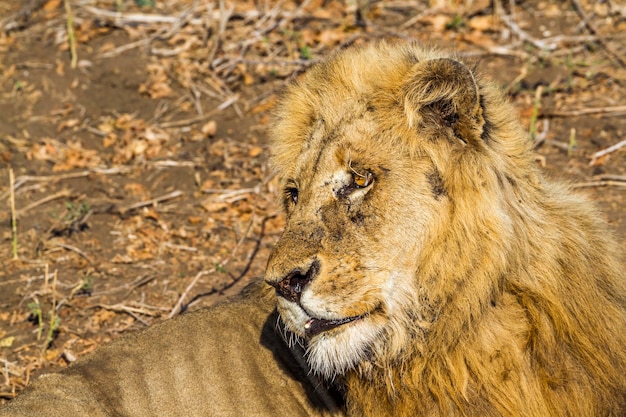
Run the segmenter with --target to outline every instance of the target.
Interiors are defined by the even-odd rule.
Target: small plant
[[[43,332],[44,325],[43,318],[43,314],[41,306],[38,300],[36,300],[27,304],[30,314],[29,320],[34,322],[38,327],[37,340],[40,340]]]
[[[94,285],[92,276],[87,275],[82,278],[80,283],[80,287],[79,288],[78,293],[81,294],[91,295],[93,291]]]
[[[155,5],[155,0],[135,0],[135,4],[140,7],[154,7]]]
[[[305,46],[300,47],[300,55],[301,59],[309,60],[312,59],[312,53],[309,47],[305,45]]]
[[[78,206],[71,202],[65,202],[66,210],[66,214],[63,220],[66,221],[73,221],[79,219],[87,214],[90,210],[90,206],[86,203],[82,202]]]
[[[73,28],[74,22],[74,16],[70,4],[70,0],[65,0],[64,3],[65,8],[67,17],[66,20],[66,27],[68,38],[71,62],[70,65],[72,69],[76,69],[78,62],[78,58],[77,54],[76,41],[75,33]]]
[[[541,106],[541,100],[543,92],[543,86],[539,85],[537,88],[535,95],[532,112],[530,120],[529,133],[530,139],[534,142],[536,138],[537,121],[539,113]]]
[[[24,89],[24,84],[23,82],[18,80],[14,83],[11,94],[13,95],[11,96],[15,96],[16,94]]]
[[[575,128],[571,128],[570,133],[568,144],[567,153],[568,153],[568,157],[572,157],[574,153],[577,149],[576,133],[576,129]]]
[[[465,27],[465,21],[464,21],[462,16],[460,15],[455,15],[450,22],[447,23],[445,27],[448,30],[458,30],[464,27]]]
[[[55,314],[53,310],[51,310],[51,319],[49,325],[47,336],[42,350],[45,351],[50,345],[55,338],[58,333],[61,323],[61,319]]]
[[[56,298],[57,270],[54,270],[52,286],[48,288],[48,269],[46,264],[45,277],[46,275],[44,291],[46,293],[50,292],[52,296],[51,307],[49,311],[49,317],[48,326],[45,339],[43,344],[41,347],[41,354],[43,355],[50,346],[59,331],[61,320],[56,314],[56,309],[57,305]],[[27,304],[30,314],[28,320],[34,323],[37,327],[37,341],[41,341],[46,325],[43,314],[43,304],[35,297],[33,297],[33,301]]]

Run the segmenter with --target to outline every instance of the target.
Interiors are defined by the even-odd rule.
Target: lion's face
[[[514,181],[498,174],[499,166],[508,163],[496,155],[501,145],[489,139],[483,98],[471,72],[459,62],[413,47],[398,48],[379,43],[373,47],[357,48],[340,54],[313,69],[288,90],[278,110],[272,134],[272,160],[280,175],[287,220],[286,230],[273,251],[268,264],[266,279],[279,293],[278,309],[288,331],[307,340],[308,358],[313,369],[329,378],[357,366],[390,361],[420,350],[434,321],[445,312],[444,306],[458,296],[468,318],[473,314],[471,309],[488,303],[498,275],[475,272],[486,265],[500,268],[507,242],[502,236],[510,232],[499,189]],[[467,286],[468,270],[473,272],[476,281]],[[457,328],[442,329],[456,337]],[[446,272],[440,271],[443,258]]]
[[[279,297],[279,310],[288,330],[308,339],[312,366],[325,375],[341,372],[364,357],[383,333],[403,331],[406,327],[397,311],[416,311],[414,305],[416,262],[420,251],[444,202],[437,190],[436,171],[426,157],[408,157],[401,148],[392,146],[376,137],[380,130],[375,115],[355,105],[351,112],[355,115],[333,127],[321,122],[316,123],[307,145],[293,162],[293,171],[284,181],[284,199],[288,220],[285,232],[272,253],[267,272],[267,279],[274,283],[283,297]]]

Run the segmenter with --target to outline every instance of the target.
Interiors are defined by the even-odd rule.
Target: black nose
[[[302,293],[317,274],[319,270],[319,263],[315,260],[304,275],[300,269],[294,269],[281,280],[277,282],[271,282],[271,285],[275,287],[279,295],[290,301],[299,302]]]

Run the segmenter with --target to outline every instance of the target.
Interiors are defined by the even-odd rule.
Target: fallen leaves
[[[147,64],[146,72],[147,70],[147,81],[139,85],[139,92],[148,96],[153,99],[158,99],[168,97],[172,95],[173,91],[170,85],[170,80],[163,66],[155,63]]]

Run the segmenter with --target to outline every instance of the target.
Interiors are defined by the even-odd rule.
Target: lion
[[[497,88],[456,57],[417,44],[382,40],[342,51],[314,67],[288,89],[277,109],[271,136],[271,160],[279,174],[287,220],[285,230],[270,256],[265,278],[278,292],[278,310],[287,331],[306,346],[308,362],[314,374],[344,384],[349,416],[626,416],[626,288],[624,272],[617,246],[593,205],[563,185],[545,178],[537,166],[532,142],[521,128],[514,111]]]
[[[493,85],[456,57],[414,43],[383,40],[341,50],[311,69],[286,90],[275,112],[276,119],[270,134],[272,163],[279,175],[287,220],[284,232],[271,253],[264,278],[235,299],[209,309],[189,313],[114,341],[59,373],[42,377],[0,411],[0,416],[316,416],[525,416],[614,417],[626,415],[626,282],[617,246],[593,205],[561,184],[546,179],[535,164],[533,145],[521,128],[512,108]]]

